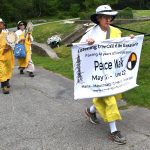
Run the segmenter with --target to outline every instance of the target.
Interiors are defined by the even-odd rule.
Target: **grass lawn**
[[[46,43],[47,39],[52,36],[58,34],[62,37],[66,36],[67,35],[73,31],[75,30],[76,26],[75,24],[65,24],[62,22],[63,23],[59,23],[53,22],[55,23],[49,23],[42,25],[34,27],[33,33],[35,40],[36,41],[42,43]]]
[[[124,93],[124,96],[127,100],[128,104],[136,105],[145,107],[150,108],[150,91],[149,93],[150,85],[150,41],[150,35],[149,37],[145,37],[145,38],[142,51],[140,65],[138,77],[138,81],[139,87],[136,87],[136,88]],[[54,72],[61,74],[66,77],[72,79],[73,79],[72,61],[71,56],[71,49],[64,46],[60,46],[62,47],[56,48],[54,49],[60,58],[59,60],[53,60],[48,57],[42,57],[34,54],[33,57],[35,64],[42,66],[47,69]],[[123,25],[122,26],[127,28],[139,31],[146,32],[150,33],[150,27],[149,29],[150,23],[150,21],[146,22],[134,23],[133,24]],[[37,32],[39,33],[33,36],[35,36],[39,34],[41,34],[41,39],[43,39],[43,30],[42,32],[41,30]],[[131,32],[129,32],[122,30],[124,36],[131,34]],[[43,29],[46,34],[46,30],[44,26]],[[62,30],[60,29],[58,32],[59,32]],[[54,28],[57,29],[57,28],[58,27]],[[133,34],[137,35],[134,33],[133,33]],[[39,39],[40,41],[40,36]]]
[[[70,48],[67,48],[63,46],[62,47],[58,49],[57,47],[55,50],[56,51],[57,51],[58,56],[61,57],[59,60],[54,60],[48,57],[43,57],[36,54],[33,54],[32,58],[36,65],[38,65],[44,67],[46,69],[62,75],[70,79],[73,79],[73,75],[72,64],[71,52]]]
[[[150,17],[150,10],[133,10],[133,16],[136,17]]]
[[[138,83],[139,87],[136,87],[136,88],[129,91],[124,94],[124,95],[127,100],[129,104],[143,106],[149,108],[150,108],[150,91],[149,93],[150,85],[150,50],[150,36],[145,36],[141,56],[139,71],[137,83]],[[146,33],[150,33],[150,27],[149,29],[150,23],[150,21],[146,21],[146,22],[135,23],[124,25],[121,26],[127,28],[142,32]],[[122,30],[123,36],[127,36],[128,35],[132,33],[129,31]],[[134,35],[138,35],[137,34],[133,32]]]
[[[123,27],[137,31],[139,31],[145,33],[150,33],[150,21],[144,21],[146,22],[141,22],[137,23],[139,22],[124,25],[118,25],[122,27]],[[131,32],[131,31],[122,30],[122,34],[124,34],[121,36],[126,36],[130,34],[131,34]],[[150,40],[150,39],[149,35],[148,37],[145,36],[146,39]],[[132,32],[133,33],[132,34],[136,35],[139,33]]]
[[[149,108],[150,108],[150,90],[149,92],[150,86],[150,57],[149,59],[150,53],[150,45],[149,41],[145,41],[147,42],[144,42],[143,48],[142,50],[140,64],[138,78],[137,82],[139,86],[134,89],[131,90],[125,93],[124,95],[128,102],[130,104],[142,106]]]

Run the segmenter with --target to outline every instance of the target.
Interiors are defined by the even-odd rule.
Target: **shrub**
[[[89,20],[92,13],[90,12],[81,12],[79,15],[80,19],[83,20]]]
[[[64,12],[66,11],[62,12],[64,11],[58,13],[58,19],[65,19],[70,16],[70,13],[68,12]]]
[[[132,19],[133,17],[132,8],[128,7],[127,7],[124,9],[119,11],[118,16],[118,18],[127,19]]]
[[[79,15],[80,9],[80,5],[78,4],[71,4],[70,11],[72,16],[74,17],[78,17]]]

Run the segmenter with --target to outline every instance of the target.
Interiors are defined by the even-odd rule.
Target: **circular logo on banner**
[[[137,61],[137,55],[135,53],[131,53],[131,55],[130,55],[128,60],[127,67],[128,70],[132,70],[135,66]]]

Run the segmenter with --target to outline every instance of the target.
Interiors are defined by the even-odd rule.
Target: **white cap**
[[[5,22],[1,19],[3,18],[0,18],[0,22],[4,22],[3,23]]]

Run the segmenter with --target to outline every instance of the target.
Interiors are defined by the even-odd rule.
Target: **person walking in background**
[[[4,23],[4,27],[2,31],[3,32],[8,32],[7,25],[8,24]]]
[[[26,53],[26,57],[24,58],[18,58],[18,62],[19,66],[20,74],[24,74],[24,69],[27,69],[25,70],[29,73],[29,77],[34,77],[34,65],[31,58],[31,53],[32,55],[31,48],[31,43],[33,40],[32,34],[30,33],[26,33],[26,29],[25,31],[27,24],[25,21],[19,21],[17,25],[17,29],[18,29],[16,32],[18,39],[18,43],[24,44],[25,46]]]
[[[4,94],[9,94],[10,84],[9,85],[9,80],[11,79],[14,66],[14,57],[12,48],[8,45],[7,46],[6,40],[7,32],[3,32],[4,26],[4,22],[0,17],[0,77],[1,87]]]
[[[98,125],[99,121],[96,116],[96,109],[106,123],[107,122],[108,122],[110,129],[109,138],[116,143],[122,145],[122,144],[126,144],[126,139],[116,127],[116,121],[122,119],[119,111],[118,108],[116,100],[121,99],[122,99],[122,95],[120,94],[112,96],[104,97],[98,98],[100,97],[94,98],[93,99],[93,105],[85,110],[85,112],[90,122],[91,122]],[[87,43],[90,45],[94,44],[96,42],[102,41],[106,39],[120,38],[121,36],[121,31],[118,29],[114,27],[110,26],[110,24],[115,18],[118,13],[117,11],[113,11],[111,7],[108,5],[101,5],[96,9],[96,13],[92,15],[91,16],[91,21],[95,23],[95,25],[88,30],[87,31],[87,32],[82,38],[80,42],[81,43]]]

